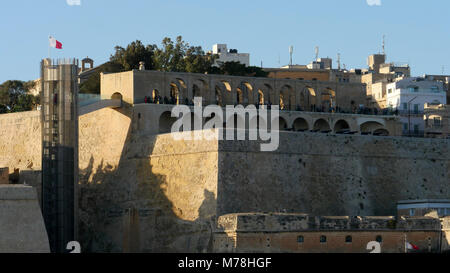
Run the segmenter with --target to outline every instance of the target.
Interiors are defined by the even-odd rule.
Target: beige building
[[[354,216],[315,217],[305,214],[272,214],[243,213],[219,216],[217,227],[214,236],[214,251],[221,253],[369,253],[373,251],[379,251],[379,253],[401,253],[410,252],[435,253],[448,251],[448,238],[443,236],[448,228],[448,220],[442,219],[443,227],[440,219],[429,217],[366,217]],[[416,251],[406,250],[406,242],[416,245],[420,249]]]
[[[411,200],[399,201],[397,204],[398,216],[430,216],[445,217],[450,216],[450,199],[426,199],[424,200]]]
[[[432,138],[450,138],[450,105],[441,105],[425,104],[424,114],[425,126],[425,136]]]
[[[393,82],[395,79],[403,77],[410,77],[411,74],[409,65],[392,63],[385,63],[387,57],[383,54],[375,54],[368,57],[368,61],[369,71],[363,73],[361,77],[361,82],[366,85],[366,92],[367,98],[366,107],[372,108],[383,109],[387,108],[386,101],[386,85]]]
[[[442,82],[443,83],[447,93],[447,104],[450,104],[450,75],[425,75],[424,78],[428,78],[433,80]]]

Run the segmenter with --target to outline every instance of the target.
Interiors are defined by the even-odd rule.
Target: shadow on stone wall
[[[106,165],[103,160],[98,166],[94,166],[94,154],[91,158],[88,167],[80,170],[78,195],[79,205],[79,239],[84,252],[98,252],[102,253],[117,252],[147,253],[184,252],[212,252],[212,231],[215,220],[215,194],[205,190],[203,203],[199,209],[199,217],[194,221],[181,220],[174,212],[174,207],[164,191],[168,181],[165,176],[153,172],[150,158],[154,147],[150,147],[145,155],[136,159],[129,151],[135,137],[130,126],[118,166]],[[131,113],[124,113],[131,117]]]

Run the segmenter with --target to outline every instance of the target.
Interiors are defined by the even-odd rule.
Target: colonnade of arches
[[[258,107],[264,106],[269,109],[272,105],[279,105],[280,110],[331,112],[341,109],[336,98],[336,92],[331,88],[325,88],[318,90],[310,86],[305,86],[297,90],[293,84],[284,83],[277,87],[272,83],[257,81],[251,83],[245,80],[238,83],[224,79],[215,79],[212,81],[207,81],[203,79],[196,79],[188,83],[184,80],[180,78],[175,78],[167,81],[168,86],[159,86],[155,88],[151,88],[145,92],[145,102],[163,104],[181,104],[192,105],[194,97],[203,97],[203,105],[208,105],[215,104],[220,106],[233,105],[248,105],[252,104]]]
[[[283,116],[278,117],[279,130],[282,131],[303,132],[324,133],[349,134],[373,135],[378,136],[389,136],[390,132],[386,129],[384,125],[375,121],[368,121],[361,124],[357,128],[350,126],[350,122],[344,119],[339,119],[331,123],[327,118],[316,118],[298,117],[288,122]],[[267,122],[263,117],[255,116],[251,121],[249,116],[247,114],[244,121],[240,116],[235,115],[229,119],[234,119],[234,127],[237,129],[239,124],[245,124],[246,129],[270,128],[270,122]],[[171,111],[167,111],[160,115],[159,124],[159,133],[170,133],[172,125],[178,119],[171,117]],[[190,118],[192,127],[187,130],[194,130],[194,118],[201,120],[203,125],[211,118],[203,119],[200,117],[196,117],[192,112]],[[226,128],[227,120],[225,120],[223,126],[220,128]],[[254,124],[256,128],[249,128],[249,124]]]

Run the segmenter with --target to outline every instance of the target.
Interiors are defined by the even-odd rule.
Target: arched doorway
[[[115,92],[117,93],[114,93],[111,97],[111,99],[116,100],[121,100],[122,102],[123,98],[123,97],[121,93]]]

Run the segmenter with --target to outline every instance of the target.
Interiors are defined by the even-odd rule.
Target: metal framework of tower
[[[58,60],[44,59],[41,63],[42,92],[41,97],[42,149],[42,210],[50,243],[51,251],[57,253],[66,252],[67,242],[76,241],[77,233],[76,209],[77,203],[75,186],[78,180],[78,85],[77,81],[78,67],[78,60],[74,59],[67,60],[63,59]]]

